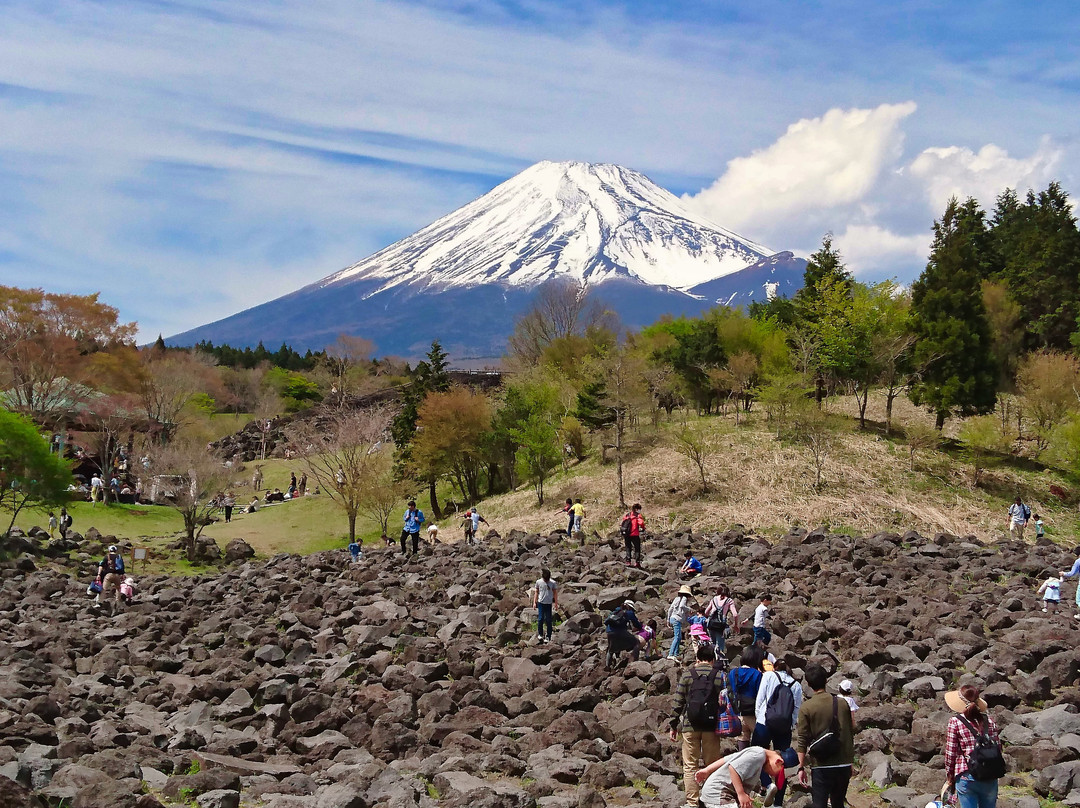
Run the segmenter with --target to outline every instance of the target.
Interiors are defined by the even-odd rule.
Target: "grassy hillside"
[[[1075,483],[1058,469],[1010,456],[986,471],[978,487],[972,487],[972,464],[957,447],[917,454],[913,472],[901,425],[929,417],[903,400],[896,402],[894,435],[883,435],[884,401],[871,398],[868,431],[857,431],[854,401],[840,398],[828,405],[845,423],[825,464],[822,487],[815,488],[813,463],[805,447],[779,440],[762,412],[750,412],[737,427],[731,415],[701,417],[678,413],[656,425],[643,425],[636,437],[624,470],[627,501],[642,503],[650,530],[687,529],[713,532],[740,523],[767,537],[782,534],[793,526],[826,527],[836,532],[861,533],[915,529],[925,534],[946,532],[992,540],[1005,534],[1007,506],[1018,492],[1044,518],[1050,538],[1072,546],[1080,525],[1076,507],[1049,493],[1052,485],[1071,491]],[[555,474],[546,485],[546,503],[539,507],[531,485],[480,503],[480,511],[496,530],[546,531],[566,525],[558,506],[567,497],[582,497],[587,508],[586,529],[605,533],[616,528],[622,512],[616,501],[615,465],[594,455]],[[309,553],[345,545],[346,521],[342,511],[324,494],[260,509],[252,515],[237,514],[231,524],[217,523],[204,530],[223,548],[233,538],[244,538],[261,556],[284,552]],[[105,506],[74,502],[71,507],[77,531],[96,527],[101,533],[162,549],[183,531],[180,516],[170,508],[146,506]],[[672,433],[694,421],[713,439],[716,448],[706,461],[709,492],[703,492],[696,467],[672,449]],[[287,489],[290,471],[302,474],[302,462],[276,459],[262,462],[265,487]],[[252,464],[237,470],[233,489],[240,507],[250,501]],[[451,515],[440,522],[443,541],[461,537],[459,517]],[[367,542],[377,541],[380,531],[372,519],[360,518],[357,532]],[[26,514],[18,523],[25,528],[47,521],[41,514]],[[159,568],[184,571],[184,563],[163,560]],[[400,514],[391,519],[391,534],[396,535]],[[427,512],[427,497],[416,495]],[[445,505],[450,491],[441,492]]]

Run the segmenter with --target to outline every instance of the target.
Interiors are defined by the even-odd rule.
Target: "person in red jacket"
[[[641,514],[641,507],[640,503],[635,503],[629,512],[624,516],[621,526],[621,531],[625,541],[626,555],[626,565],[641,568],[641,539],[645,531],[645,522]]]

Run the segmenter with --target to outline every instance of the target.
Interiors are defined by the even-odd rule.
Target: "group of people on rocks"
[[[409,500],[403,518],[403,527],[399,538],[402,556],[408,555],[410,545],[412,554],[419,554],[421,530],[426,518],[422,510],[418,508],[415,500]],[[466,544],[479,543],[479,524],[490,525],[475,507],[466,510],[460,518],[464,532],[464,540]],[[433,523],[427,527],[427,540],[432,546],[438,542],[439,527]],[[391,546],[393,540],[384,535],[383,542]]]

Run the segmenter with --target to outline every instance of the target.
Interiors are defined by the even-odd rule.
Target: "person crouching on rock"
[[[637,637],[631,633],[631,627],[636,631],[642,631],[642,625],[636,615],[634,601],[626,600],[605,619],[605,628],[608,642],[606,662],[605,667],[610,670],[614,665],[620,652],[627,651],[634,651],[638,646]]]
[[[119,588],[120,595],[125,604],[130,605],[133,601],[135,595],[137,591],[137,585],[132,577],[129,576],[124,579]]]
[[[719,759],[696,773],[695,780],[701,787],[699,805],[705,808],[750,808],[752,802],[748,792],[760,779],[763,773],[767,775],[781,788],[785,785],[785,762],[779,753],[757,747],[750,747]]]
[[[633,661],[637,661],[641,652],[644,651],[646,662],[659,655],[659,649],[657,641],[658,626],[655,619],[650,619],[641,630],[634,633],[638,641],[638,647],[632,652],[631,657]]]

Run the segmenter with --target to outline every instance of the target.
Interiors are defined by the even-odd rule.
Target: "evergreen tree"
[[[993,270],[995,279],[1006,282],[1011,294],[1027,317],[1025,347],[1067,350],[1080,313],[1080,232],[1067,195],[1055,181],[1042,193],[1029,192],[1023,204],[1010,189],[999,196],[992,221]]]
[[[833,245],[833,236],[828,232],[823,238],[821,248],[810,256],[804,274],[803,286],[796,295],[796,306],[801,309],[806,302],[819,296],[819,286],[824,279],[831,279],[845,287],[850,287],[853,277],[844,265],[840,253]]]
[[[912,328],[917,340],[915,352],[916,365],[923,368],[921,377],[908,393],[915,405],[925,405],[936,414],[939,430],[949,414],[974,415],[992,411],[996,404],[995,380],[997,371],[993,358],[990,330],[981,292],[981,282],[986,273],[988,257],[986,216],[973,198],[961,203],[954,198],[949,201],[943,217],[934,223],[934,239],[930,258],[925,270],[912,287]]]

